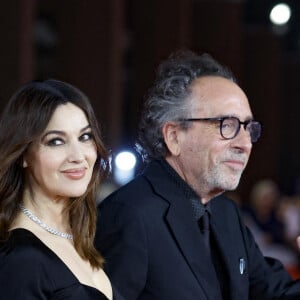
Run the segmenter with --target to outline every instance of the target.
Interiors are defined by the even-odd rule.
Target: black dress
[[[23,229],[16,229],[11,232],[9,239],[4,243],[0,245],[0,299],[5,300],[45,300],[64,300],[68,299],[77,300],[109,300],[97,289],[80,283],[70,270],[57,255],[34,235],[30,231]],[[113,300],[117,300],[115,296]]]

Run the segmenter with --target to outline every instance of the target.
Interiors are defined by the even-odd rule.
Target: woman
[[[87,97],[72,85],[56,80],[47,80],[43,82],[32,82],[24,86],[13,95],[3,113],[0,123],[0,287],[1,299],[66,299],[79,300],[113,299],[113,292],[110,282],[103,270],[103,259],[93,246],[96,216],[95,201],[96,191],[101,180],[106,176],[109,169],[107,153],[102,142],[94,113]]]

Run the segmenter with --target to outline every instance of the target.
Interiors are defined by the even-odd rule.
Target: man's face
[[[225,190],[232,190],[236,188],[239,182],[242,173],[248,161],[251,151],[252,145],[249,133],[241,127],[240,131],[234,139],[228,140],[224,139],[220,134],[220,122],[209,122],[201,121],[191,123],[191,127],[187,129],[178,129],[177,134],[177,138],[179,151],[167,158],[182,178],[197,192],[204,202],[217,195]],[[231,116],[237,117],[241,122],[251,119],[252,115],[247,98],[243,91],[234,83],[226,79],[219,77],[208,76],[197,79],[192,83],[191,106],[191,118],[205,118]]]

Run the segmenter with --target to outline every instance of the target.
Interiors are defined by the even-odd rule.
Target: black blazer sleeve
[[[106,261],[104,268],[112,282],[125,299],[133,300],[138,298],[140,293],[144,287],[147,275],[148,256],[147,255],[147,237],[141,217],[134,211],[134,207],[121,203],[107,201],[104,205],[100,205],[99,210],[99,215],[97,227],[98,229],[95,241],[96,247],[104,257]]]
[[[280,261],[270,257],[264,257],[257,245],[249,229],[243,224],[241,224],[244,238],[245,248],[248,254],[249,272],[249,299],[257,300],[258,299],[295,299],[300,299],[300,280],[293,281],[292,279]]]
[[[252,262],[250,266],[250,293],[249,298],[254,300],[259,299],[300,299],[300,280],[293,281],[285,269],[281,262],[275,259],[268,257],[264,257],[261,255],[259,255],[260,251],[255,244],[255,251],[252,252],[250,260]],[[248,249],[251,251],[251,248]]]

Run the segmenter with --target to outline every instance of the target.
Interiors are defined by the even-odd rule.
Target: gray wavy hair
[[[198,55],[191,51],[185,50],[173,53],[167,60],[162,62],[158,68],[157,77],[145,98],[145,100],[139,125],[138,140],[136,146],[137,150],[142,156],[145,161],[149,161],[156,159],[164,158],[169,151],[164,141],[162,132],[162,128],[166,122],[174,121],[179,123],[183,128],[187,128],[191,125],[181,120],[191,116],[192,110],[188,97],[191,93],[191,84],[197,78],[207,76],[218,76],[237,82],[230,70],[220,64],[208,54]]]

